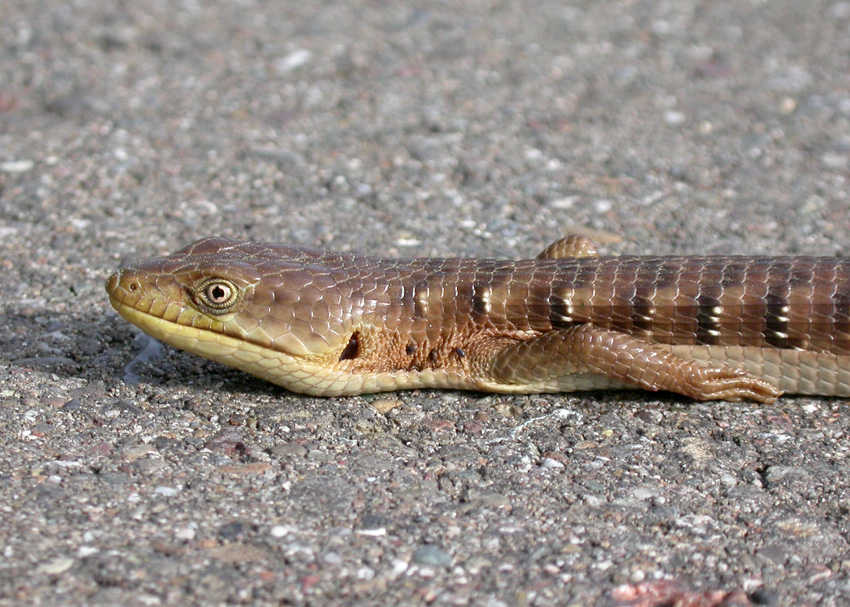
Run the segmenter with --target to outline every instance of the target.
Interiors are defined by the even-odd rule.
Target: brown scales
[[[239,366],[297,391],[332,394],[357,393],[341,384],[393,386],[392,382],[368,382],[382,374],[407,373],[397,381],[400,387],[415,387],[425,371],[451,370],[451,375],[430,375],[429,385],[507,391],[558,391],[621,384],[679,392],[697,398],[753,399],[768,402],[785,389],[809,393],[850,394],[850,262],[840,258],[810,257],[597,257],[593,244],[584,237],[571,237],[552,244],[535,260],[417,259],[382,259],[275,244],[204,239],[169,257],[138,264],[113,275],[106,287],[119,312],[151,297],[178,297],[172,293],[193,293],[200,281],[221,279],[240,293],[232,309],[208,311],[191,302],[171,301],[157,306],[181,306],[191,326],[214,326],[217,332],[297,360],[307,360],[314,375],[341,377],[330,387],[259,368]],[[785,352],[777,369],[760,364],[773,353]],[[199,319],[198,314],[222,314],[222,318]],[[198,354],[216,358],[199,347]]]

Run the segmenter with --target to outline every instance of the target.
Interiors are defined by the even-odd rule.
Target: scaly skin
[[[573,236],[554,243],[535,260],[508,261],[467,259],[383,259],[283,245],[207,238],[170,255],[122,268],[107,280],[110,301],[120,315],[161,341],[258,376],[297,392],[329,396],[414,388],[451,388],[513,393],[551,392],[624,387],[672,391],[700,400],[719,399],[771,402],[783,392],[850,396],[850,259],[819,257],[599,257],[589,239]]]

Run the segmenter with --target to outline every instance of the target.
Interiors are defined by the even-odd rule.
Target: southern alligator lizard
[[[447,258],[385,259],[285,245],[206,238],[171,255],[125,267],[109,277],[106,286],[111,302],[121,316],[161,341],[269,380],[296,392],[330,396],[415,388],[450,388],[512,393],[550,392],[629,387],[676,392],[697,399],[774,401],[782,392],[850,397],[850,259],[823,257],[599,257],[589,239],[574,235],[554,243],[535,259],[516,261]]]

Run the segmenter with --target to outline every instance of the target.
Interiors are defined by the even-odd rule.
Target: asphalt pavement
[[[110,309],[102,286],[121,263],[169,252],[206,235],[284,242],[391,256],[530,257],[570,231],[592,234],[606,254],[847,254],[850,242],[850,2],[815,0],[557,2],[352,0],[348,2],[0,0],[0,575],[0,606],[418,605],[659,607],[752,605],[833,607],[850,604],[850,409],[847,399],[783,397],[774,405],[691,402],[675,396],[628,392],[511,396],[431,391],[326,399],[300,396],[182,352],[151,344]]]

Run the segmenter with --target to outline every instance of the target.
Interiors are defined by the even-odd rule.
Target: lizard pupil
[[[225,280],[213,280],[201,286],[196,295],[200,303],[220,313],[229,308],[239,300],[238,292],[236,287]]]
[[[220,303],[225,301],[229,298],[230,294],[229,289],[222,285],[217,284],[209,286],[208,295],[213,302]]]

